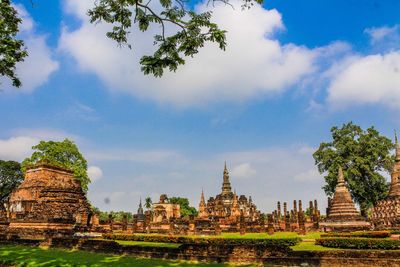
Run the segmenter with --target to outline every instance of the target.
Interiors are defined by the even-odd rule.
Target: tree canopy
[[[144,205],[146,209],[149,209],[147,210],[151,209],[152,205],[152,201],[151,197],[146,197],[145,200],[145,205]]]
[[[6,161],[0,160],[0,203],[1,203],[4,203],[8,198],[11,192],[23,181],[24,177],[23,172],[22,172],[20,163],[13,161]],[[0,204],[0,210],[3,206]]]
[[[38,145],[31,147],[34,151],[31,157],[25,159],[22,163],[22,169],[25,171],[27,167],[32,166],[40,162],[45,162],[58,167],[66,168],[74,172],[74,176],[81,184],[83,191],[87,192],[90,179],[87,173],[87,162],[79,150],[75,143],[67,139],[61,142],[53,141],[41,141]]]
[[[187,198],[179,197],[171,197],[170,199],[169,197],[169,202],[173,204],[179,204],[180,206],[181,217],[186,217],[192,215],[197,216],[198,213],[196,209],[195,208],[190,206],[189,201]]]
[[[21,87],[21,82],[16,73],[16,63],[23,61],[27,54],[23,41],[18,39],[17,35],[19,31],[19,25],[22,21],[18,15],[17,11],[11,4],[10,0],[1,0],[0,3],[0,75],[11,79],[13,86],[17,87]]]
[[[381,173],[390,171],[393,165],[394,159],[390,152],[395,146],[388,137],[381,136],[373,126],[364,131],[361,127],[350,122],[340,127],[331,127],[332,141],[321,143],[318,149],[313,155],[316,164],[320,173],[325,175],[326,184],[323,188],[327,195],[331,196],[334,192],[336,186],[339,166],[343,168],[344,175],[348,185],[349,190],[355,202],[359,204],[362,214],[365,215],[368,208],[387,195],[388,189],[388,183]]]

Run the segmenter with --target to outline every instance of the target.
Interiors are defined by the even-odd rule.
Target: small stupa
[[[325,221],[320,223],[320,227],[325,231],[347,232],[357,230],[366,230],[370,228],[370,223],[365,220],[358,212],[352,199],[349,191],[345,183],[343,171],[341,167],[339,167],[338,182],[336,186],[334,195],[329,208],[329,212]]]

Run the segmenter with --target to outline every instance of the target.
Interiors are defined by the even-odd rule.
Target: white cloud
[[[244,163],[234,167],[231,172],[231,176],[237,178],[244,178],[244,179],[253,177],[256,173],[256,170],[251,167],[250,163]]]
[[[176,161],[182,159],[182,156],[179,152],[171,150],[139,150],[117,149],[109,149],[105,150],[91,150],[86,154],[89,159],[96,161],[127,161],[145,163],[156,163],[163,162]]]
[[[23,128],[10,131],[10,137],[5,139],[0,139],[0,159],[5,160],[10,160],[21,161],[25,158],[30,156],[33,153],[32,146],[36,145],[42,140],[49,140],[60,141],[66,138],[69,138],[75,141],[82,140],[78,137],[59,130],[49,129],[21,129]]]
[[[16,137],[12,137],[8,139],[0,139],[0,158],[3,160],[8,160],[21,161],[32,154],[32,146],[36,145],[38,143],[38,139],[26,136],[20,136]]]
[[[87,171],[88,175],[91,180],[91,182],[94,182],[102,178],[103,177],[103,173],[102,169],[96,166],[89,166]]]
[[[322,176],[319,173],[316,167],[313,168],[308,170],[304,172],[299,173],[294,176],[294,180],[298,181],[302,181],[306,182],[309,181],[319,181],[323,180]]]
[[[400,51],[396,51],[385,54],[379,54],[364,56],[354,57],[343,64],[338,72],[333,76],[328,89],[328,103],[335,108],[341,108],[356,104],[383,104],[388,105],[394,108],[400,108]]]
[[[388,41],[396,39],[397,41],[400,37],[399,33],[400,29],[400,25],[395,25],[391,27],[386,26],[380,27],[367,28],[365,31],[370,37],[371,39],[371,43],[374,45],[382,41]]]
[[[52,52],[46,43],[46,36],[35,33],[35,23],[32,18],[23,6],[24,5],[15,5],[16,9],[21,17],[23,22],[20,27],[20,32],[18,37],[22,39],[27,47],[28,55],[23,62],[17,63],[16,68],[16,73],[22,82],[22,86],[17,92],[29,92],[42,85],[47,82],[49,76],[59,68],[59,64],[56,60],[52,59]],[[7,88],[11,88],[11,84],[8,79],[2,78],[1,81],[2,87]],[[15,91],[15,89],[11,89],[11,91]]]
[[[65,11],[75,16],[81,20],[82,24],[78,29],[72,30],[65,28],[59,42],[60,49],[69,54],[76,60],[81,70],[95,73],[113,90],[119,90],[131,93],[136,96],[164,103],[170,103],[180,106],[195,105],[218,101],[242,101],[262,95],[280,92],[286,89],[314,70],[313,61],[315,54],[312,50],[293,44],[282,45],[274,37],[274,33],[283,29],[282,17],[277,10],[266,10],[259,6],[255,6],[249,10],[242,11],[239,2],[231,2],[236,6],[235,10],[218,2],[213,10],[213,20],[228,31],[227,36],[228,46],[226,52],[220,51],[215,44],[208,44],[193,58],[188,59],[186,65],[179,68],[176,73],[166,73],[163,78],[159,79],[143,75],[138,62],[141,55],[151,53],[152,35],[157,31],[154,27],[146,34],[140,33],[134,29],[130,39],[133,44],[133,51],[126,49],[118,49],[115,43],[106,39],[105,33],[109,27],[102,24],[95,25],[90,24],[85,13],[90,6],[82,1],[76,0],[70,0],[65,3]],[[204,4],[197,7],[197,11],[203,11],[208,8]]]

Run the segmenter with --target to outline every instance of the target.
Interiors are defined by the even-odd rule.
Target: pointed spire
[[[400,144],[399,144],[396,130],[394,131],[395,133],[395,159],[396,161],[400,161]]]
[[[202,188],[201,198],[200,203],[204,203],[205,204],[204,192]]]
[[[138,209],[137,214],[140,216],[144,214],[143,210],[141,197],[140,196],[140,200]]]
[[[339,166],[338,181],[338,185],[340,185],[344,184],[345,181],[344,178],[343,170],[341,166]]]
[[[233,193],[231,191],[231,187],[229,179],[229,173],[226,164],[226,160],[224,166],[223,178],[222,193],[224,195]]]

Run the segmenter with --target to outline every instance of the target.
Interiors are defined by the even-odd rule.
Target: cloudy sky
[[[61,140],[67,137],[76,142],[89,163],[89,173],[93,182],[90,186],[89,197],[93,204],[105,210],[120,210],[135,211],[140,197],[151,196],[155,201],[161,192],[173,196],[185,196],[197,207],[202,187],[207,197],[220,192],[224,160],[230,169],[232,185],[239,194],[250,195],[262,211],[269,212],[278,200],[283,201],[318,199],[321,207],[325,207],[325,196],[321,188],[323,180],[315,168],[312,154],[321,142],[330,140],[330,127],[352,121],[365,128],[373,125],[383,134],[391,137],[394,128],[400,129],[400,18],[398,14],[400,2],[396,0],[324,0],[266,0],[264,4],[242,12],[240,3],[232,2],[235,8],[215,4],[212,19],[227,31],[228,47],[224,53],[212,44],[207,45],[175,73],[166,73],[162,79],[142,75],[138,62],[140,57],[153,51],[152,35],[160,29],[153,26],[147,34],[133,30],[129,37],[134,49],[120,48],[104,36],[109,26],[89,24],[86,12],[93,4],[93,0],[33,1],[15,1],[24,22],[19,36],[25,41],[30,56],[17,67],[24,86],[20,89],[13,89],[8,80],[0,79],[0,159],[20,161],[32,152],[30,148],[40,140]],[[201,11],[211,8],[200,2],[192,8]]]

